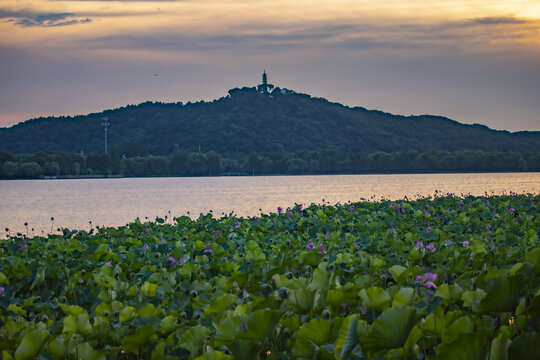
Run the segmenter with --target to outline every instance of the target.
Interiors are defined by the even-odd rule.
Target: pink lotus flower
[[[321,245],[318,250],[319,253],[326,253],[326,251],[324,247],[324,246]]]
[[[313,243],[314,242],[308,242],[310,243],[306,244],[306,248],[309,250],[315,249],[313,248],[315,247]]]
[[[429,281],[425,283],[424,284],[423,286],[429,289],[431,288],[435,290],[437,290],[437,287],[433,282]]]
[[[431,273],[429,272],[424,274],[424,279],[429,282],[433,282],[437,280],[438,276],[438,274],[436,273]]]
[[[432,244],[430,244],[426,246],[426,250],[431,252],[435,252],[436,250],[435,246]]]

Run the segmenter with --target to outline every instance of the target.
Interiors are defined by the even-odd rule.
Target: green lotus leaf
[[[61,334],[55,338],[51,341],[49,343],[47,348],[50,355],[55,359],[65,359],[71,352],[75,347],[76,345],[75,343],[70,341],[69,335],[65,334]]]
[[[489,353],[489,360],[508,360],[508,351],[510,346],[512,342],[510,339],[511,335],[511,328],[504,326],[499,329],[499,335],[492,340]]]
[[[401,288],[395,296],[392,302],[392,306],[407,305],[412,305],[417,295],[416,290],[412,288]]]
[[[220,297],[212,299],[211,304],[204,308],[204,312],[205,318],[212,314],[217,313],[219,314],[224,312],[228,309],[230,309],[235,302],[237,297],[231,294],[226,294]]]
[[[540,353],[540,333],[536,332],[526,332],[519,335],[513,339],[511,344],[508,350],[508,360],[537,360]]]
[[[442,338],[443,342],[450,343],[456,340],[460,334],[465,333],[469,333],[473,332],[474,328],[473,322],[469,316],[463,316],[452,322],[448,327],[443,330],[442,334]]]
[[[23,336],[22,340],[17,349],[15,353],[15,359],[18,360],[35,359],[40,352],[42,347],[49,335],[48,330],[41,328],[37,328],[32,330],[26,331]]]
[[[77,347],[77,352],[78,356],[80,359],[91,360],[105,360],[106,358],[104,354],[97,350],[93,349],[91,345],[87,342],[80,344]]]
[[[194,360],[225,360],[232,359],[234,358],[230,355],[225,354],[221,352],[213,350],[210,351],[205,353],[201,356],[198,357]]]
[[[0,284],[9,284],[9,279],[4,273],[0,272]]]
[[[296,307],[299,311],[304,312],[308,311],[312,309],[315,303],[315,296],[318,294],[316,290],[304,288],[292,288],[289,297],[287,298],[287,302],[292,305]]]
[[[190,358],[193,359],[198,356],[202,354],[205,341],[207,337],[210,333],[210,329],[207,328],[201,325],[197,325],[190,328],[182,334],[182,336],[179,340],[178,344],[182,347],[190,351]]]
[[[334,345],[334,355],[339,359],[346,359],[359,342],[357,330],[358,324],[358,313],[347,317],[343,322],[340,332],[338,336]]]
[[[132,306],[126,306],[126,307],[119,311],[119,320],[121,323],[129,321],[134,318],[135,308]]]
[[[407,279],[408,274],[408,270],[406,267],[399,265],[395,265],[391,267],[390,266],[389,271],[393,278],[396,283],[400,283]]]
[[[341,263],[348,264],[349,264],[353,262],[355,258],[354,257],[352,254],[348,253],[339,253],[336,255],[336,259],[335,263],[338,264],[343,264]]]
[[[244,339],[263,342],[266,339],[272,339],[276,326],[284,312],[282,311],[260,309],[248,315],[244,318],[244,322],[248,329],[242,329],[242,323],[241,326],[242,331],[237,331],[237,336]]]
[[[327,303],[333,306],[342,306],[348,297],[347,294],[339,290],[335,290],[331,289],[327,291],[327,294],[326,299]]]
[[[169,333],[176,325],[178,321],[178,319],[176,316],[168,315],[161,320],[160,325],[161,331],[164,335],[165,334]]]
[[[522,277],[513,276],[509,277],[498,277],[490,280],[490,288],[487,292],[486,296],[479,302],[479,310],[487,312],[513,312],[517,306],[518,298],[522,290],[523,284],[524,282]]]
[[[92,328],[90,323],[88,314],[85,312],[76,316],[72,315],[69,315],[63,319],[64,328],[63,326],[63,332],[70,334],[74,334],[75,333],[83,335],[87,335],[92,332]]]
[[[199,240],[196,240],[194,244],[194,250],[197,251],[201,251],[205,249],[206,249],[206,247],[205,243]]]
[[[427,315],[423,324],[422,329],[427,335],[438,334],[442,334],[443,330],[447,329],[457,317],[455,313],[451,311],[444,312],[441,306],[437,306],[432,313]]]
[[[250,250],[246,251],[245,256],[246,261],[251,261],[255,263],[258,263],[266,261],[266,257],[264,253],[258,248],[254,250]]]
[[[385,259],[375,256],[372,255],[370,258],[370,267],[375,270],[384,268],[386,266],[387,262]]]
[[[391,296],[383,289],[379,287],[372,287],[360,290],[359,295],[363,301],[363,305],[369,308],[373,308],[380,311],[383,311],[389,307],[392,301]]]
[[[489,341],[491,333],[491,329],[481,328],[474,331],[466,331],[458,333],[457,337],[453,338],[451,342],[444,342],[436,349],[437,359],[446,360],[472,360],[485,359],[489,349]]]
[[[464,291],[462,294],[461,299],[463,302],[463,306],[476,310],[481,300],[486,296],[486,292],[481,289],[477,289],[473,291]]]
[[[153,325],[143,325],[145,326],[138,327],[133,334],[128,335],[123,337],[121,340],[122,347],[126,352],[131,353],[137,353],[139,346],[144,344],[155,334],[156,330]]]
[[[22,307],[18,306],[15,304],[12,303],[8,305],[8,311],[13,313],[17,315],[23,316],[27,316],[27,312]]]
[[[85,310],[79,306],[73,305],[71,305],[67,307],[67,312],[70,314],[75,316],[86,313],[86,310]]]
[[[311,282],[309,286],[312,288],[318,289],[324,291],[328,290],[330,282],[331,276],[331,274],[319,268],[316,268],[313,272],[312,278]]]
[[[146,318],[150,318],[152,316],[156,313],[156,309],[154,305],[149,303],[148,303],[137,311],[136,316],[141,316]]]
[[[443,284],[441,285],[440,285],[435,293],[435,296],[442,298],[445,302],[450,303],[459,299],[463,291],[463,289],[457,284],[447,285],[449,284]]]
[[[152,297],[156,295],[157,293],[157,285],[149,282],[145,282],[142,287],[142,291],[145,296]]]
[[[365,350],[372,352],[377,352],[383,350],[388,350],[402,347],[407,340],[412,329],[422,316],[422,311],[409,306],[396,306],[388,309],[381,314],[373,324],[371,330],[367,336],[361,338],[361,342]]]
[[[309,322],[301,326],[297,333],[295,344],[292,350],[293,356],[307,358],[312,358],[317,352],[319,347],[327,343],[332,342],[332,323],[330,320],[322,319],[314,319]]]

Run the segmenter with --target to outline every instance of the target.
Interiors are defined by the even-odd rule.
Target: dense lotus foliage
[[[98,228],[91,231],[65,229],[62,235],[43,237],[11,236],[0,243],[0,345],[3,359],[416,359],[537,359],[540,352],[540,245],[537,232],[540,227],[539,195],[511,195],[475,197],[437,196],[415,200],[388,201],[298,206],[248,219],[231,215],[216,219],[210,213],[193,220],[187,217],[132,223],[119,228]]]

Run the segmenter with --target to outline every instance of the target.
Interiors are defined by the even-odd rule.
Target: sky
[[[445,116],[463,123],[480,123],[495,129],[512,131],[531,130],[540,131],[540,1],[452,0],[401,1],[333,0],[308,1],[304,0],[199,0],[171,1],[1,0],[0,5],[0,127],[6,127],[34,117],[86,114],[148,101],[181,102],[216,99],[227,95],[228,89],[259,84],[264,69],[271,84],[344,104],[404,115],[431,114]]]

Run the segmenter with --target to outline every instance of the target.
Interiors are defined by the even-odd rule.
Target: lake
[[[28,223],[28,234],[41,235],[59,227],[88,230],[91,225],[119,226],[131,222],[137,218],[153,220],[157,217],[187,215],[194,217],[212,210],[217,217],[232,211],[239,216],[252,216],[273,211],[278,207],[286,208],[296,203],[306,205],[325,202],[333,204],[351,201],[389,199],[393,200],[432,195],[437,191],[444,193],[483,195],[486,191],[489,195],[513,192],[520,193],[538,193],[540,189],[540,173],[488,173],[482,174],[410,174],[388,175],[268,176],[175,178],[138,178],[39,180],[12,180],[0,181],[0,236],[5,236],[3,228],[9,228],[12,234],[19,232],[26,233],[24,222]]]

